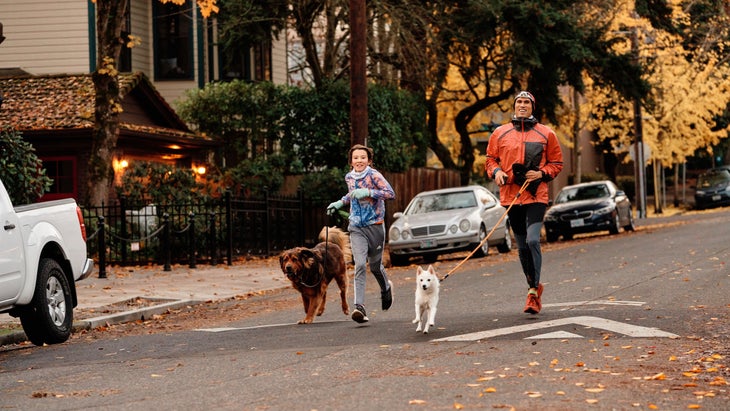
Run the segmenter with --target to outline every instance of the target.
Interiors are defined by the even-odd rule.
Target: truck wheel
[[[20,320],[26,335],[33,344],[37,345],[62,343],[68,339],[71,333],[73,318],[73,310],[70,286],[61,267],[55,260],[48,258],[42,258],[39,264],[38,273],[34,295],[30,305],[20,314]]]

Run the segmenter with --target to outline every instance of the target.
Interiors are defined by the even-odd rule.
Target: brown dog
[[[301,294],[306,315],[298,324],[304,324],[313,323],[315,315],[320,316],[325,311],[327,287],[334,278],[339,288],[342,308],[344,315],[349,315],[349,306],[346,299],[348,286],[347,263],[351,257],[349,239],[346,233],[335,227],[330,227],[322,230],[320,237],[321,242],[313,248],[297,247],[284,251],[280,256],[280,264],[283,272],[291,282],[293,287]]]

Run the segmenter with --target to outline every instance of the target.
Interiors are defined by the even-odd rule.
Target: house
[[[0,109],[0,129],[11,127],[21,132],[25,140],[34,146],[38,157],[43,161],[47,175],[55,181],[51,191],[44,196],[43,200],[71,197],[77,199],[84,198],[86,187],[86,169],[90,153],[94,121],[94,87],[90,74],[64,75],[20,75],[16,73],[9,77],[0,77],[0,89],[3,93],[3,100]],[[120,74],[121,103],[123,111],[120,115],[120,129],[115,160],[113,166],[117,172],[134,160],[154,161],[195,169],[208,163],[210,154],[219,144],[216,140],[193,133],[161,96],[142,72]]]
[[[286,36],[257,44],[245,44],[235,51],[226,51],[218,45],[216,17],[203,19],[194,0],[188,0],[181,6],[154,0],[130,0],[130,5],[123,34],[127,36],[131,34],[142,42],[131,48],[123,47],[118,69],[122,72],[144,72],[167,103],[174,107],[176,101],[184,96],[186,90],[200,88],[209,82],[236,79],[252,81],[270,81],[276,84],[287,84]],[[96,66],[96,40],[95,5],[89,0],[25,0],[16,2],[8,1],[0,2],[0,11],[5,39],[0,48],[0,68],[18,68],[32,74],[87,73],[94,71]]]
[[[181,6],[156,0],[129,0],[130,5],[122,35],[128,39],[132,36],[141,41],[132,47],[123,46],[118,66],[123,97],[120,133],[114,167],[118,172],[131,160],[153,160],[188,167],[204,164],[217,143],[211,139],[192,132],[174,111],[174,106],[187,90],[205,87],[208,82],[229,80],[266,81],[282,84],[287,82],[286,38],[254,44],[243,44],[238,50],[230,51],[218,47],[216,16],[204,20],[194,0],[188,0]],[[55,183],[53,189],[44,199],[67,197],[85,198],[85,177],[91,143],[94,115],[94,91],[90,75],[96,68],[96,29],[95,4],[89,0],[26,0],[21,2],[0,2],[3,41],[0,47],[0,98],[4,99],[0,112],[0,126],[13,126],[33,145]]]

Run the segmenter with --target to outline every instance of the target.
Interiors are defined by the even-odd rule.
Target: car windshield
[[[431,212],[455,209],[468,208],[477,206],[477,201],[474,192],[470,191],[465,191],[461,192],[457,192],[437,194],[424,195],[416,197],[405,212],[405,214],[410,215],[422,214]]]
[[[708,172],[703,174],[699,176],[697,186],[701,188],[706,188],[716,186],[730,181],[730,172],[726,170],[720,170],[718,171]]]
[[[605,198],[609,197],[609,190],[605,185],[601,184],[602,185],[594,185],[563,189],[558,195],[555,201],[556,204],[584,200]]]

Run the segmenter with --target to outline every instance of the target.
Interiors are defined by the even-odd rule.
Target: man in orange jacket
[[[533,115],[535,104],[535,97],[527,91],[520,91],[514,99],[514,115],[511,122],[498,127],[492,134],[487,148],[485,170],[488,176],[494,179],[499,188],[501,205],[507,207],[515,200],[508,214],[510,224],[516,240],[521,265],[529,287],[524,313],[538,314],[542,308],[541,297],[544,287],[540,280],[542,257],[540,243],[540,236],[544,214],[548,205],[548,182],[555,178],[563,168],[563,159],[559,142],[553,130],[537,121]],[[528,182],[527,188],[521,195],[519,192],[524,182]]]

